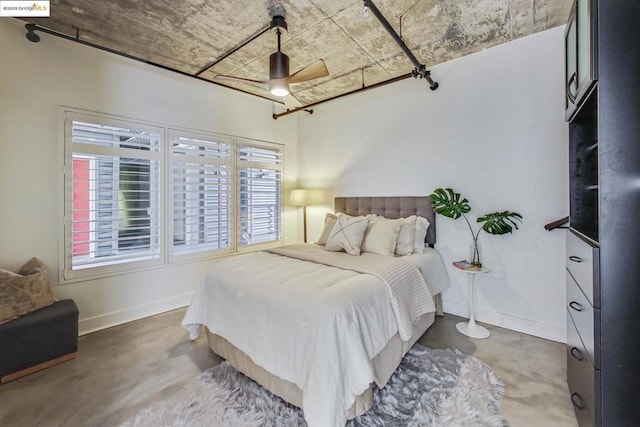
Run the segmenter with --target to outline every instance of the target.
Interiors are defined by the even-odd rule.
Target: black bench
[[[78,322],[79,312],[74,300],[68,299],[55,302],[51,305],[0,325],[0,384],[2,384],[55,365],[75,358],[78,350]]]

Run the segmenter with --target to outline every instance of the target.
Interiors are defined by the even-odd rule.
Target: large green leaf
[[[455,192],[450,188],[443,189],[438,187],[429,197],[433,204],[434,211],[438,214],[454,219],[458,218],[464,214],[470,212],[471,208],[466,198],[461,198],[460,194]]]
[[[522,221],[522,216],[516,212],[504,211],[502,212],[496,212],[487,214],[477,219],[477,223],[482,223],[482,229],[490,234],[499,235],[513,232],[513,228],[518,229],[518,225],[515,221]]]

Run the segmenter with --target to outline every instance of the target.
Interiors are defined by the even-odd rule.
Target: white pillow
[[[425,246],[425,239],[427,232],[428,228],[430,225],[429,221],[426,218],[418,216],[416,222],[415,234],[414,243],[414,249],[413,253],[423,253]]]
[[[326,245],[328,239],[337,221],[337,216],[328,212],[325,217],[323,229],[321,234],[316,243],[316,244],[321,245]]]
[[[416,231],[416,227],[417,215],[411,215],[410,217],[404,218],[398,234],[397,242],[395,252],[396,255],[403,256],[412,254],[414,250],[414,244]]]
[[[369,218],[369,225],[362,244],[362,251],[391,257],[394,253],[398,236],[403,220],[399,219],[391,220],[378,216]]]
[[[360,255],[362,242],[366,231],[369,219],[365,217],[351,217],[343,214],[339,214],[335,226],[331,232],[324,249],[328,251],[344,251],[351,255],[357,256]]]

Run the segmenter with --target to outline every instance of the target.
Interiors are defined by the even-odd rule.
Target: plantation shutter
[[[60,252],[63,265],[60,283],[111,276],[138,269],[211,257],[222,254],[247,251],[276,245],[282,243],[282,207],[283,145],[184,129],[173,129],[147,122],[82,111],[64,110],[64,178],[62,232]]]
[[[238,225],[239,245],[244,246],[260,243],[273,242],[281,239],[281,198],[282,176],[282,148],[274,144],[245,143],[241,141],[238,145],[239,203],[239,220]]]
[[[72,203],[65,203],[65,273],[92,267],[104,267],[110,265],[160,259],[161,140],[162,130],[134,123],[124,122],[115,125],[69,118],[66,122],[65,133],[71,137],[68,146],[71,151],[71,158],[66,161],[66,196]]]
[[[231,248],[232,158],[232,149],[231,140],[210,135],[196,134],[170,130],[172,175],[173,255],[179,255],[227,249]]]

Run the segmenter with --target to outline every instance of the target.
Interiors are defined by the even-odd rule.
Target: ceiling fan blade
[[[266,89],[269,89],[269,81],[260,81],[249,79],[231,76],[218,74],[219,75],[215,75],[213,79],[216,80],[230,81],[248,84]]]
[[[301,69],[295,73],[290,76],[287,81],[290,84],[303,82],[319,78],[328,76],[329,74],[328,70],[323,60],[319,59],[313,63]]]
[[[283,101],[286,107],[290,109],[298,108],[303,106],[303,105],[293,94],[289,93],[289,95],[283,97]]]

